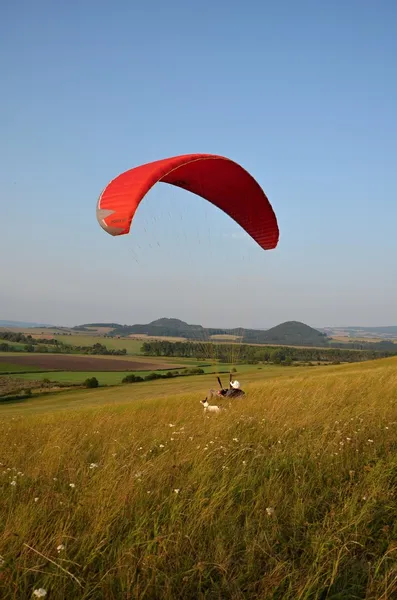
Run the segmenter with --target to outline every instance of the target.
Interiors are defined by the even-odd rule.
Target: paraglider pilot
[[[230,398],[234,398],[239,397],[245,395],[245,392],[241,389],[239,381],[236,380],[232,381],[232,377],[230,373],[229,380],[229,388],[222,388],[221,379],[218,376],[218,381],[221,388],[217,393],[219,395],[223,397]]]

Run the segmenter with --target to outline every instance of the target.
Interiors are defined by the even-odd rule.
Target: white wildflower
[[[268,516],[272,516],[273,515],[275,511],[273,507],[267,507],[266,510],[266,512]]]
[[[75,484],[74,483],[70,483],[69,485],[73,490],[75,488]]]
[[[173,490],[175,492],[173,493],[179,494],[180,490],[181,489],[177,488]]]
[[[238,442],[239,441],[238,438],[233,438],[234,443],[235,442]]]
[[[369,444],[370,443],[373,443],[375,441],[371,439],[368,439]]]
[[[36,502],[38,502],[39,498],[40,497],[35,497],[34,500]]]
[[[97,468],[98,466],[98,464],[96,463],[91,463],[89,467],[91,469]]]
[[[164,444],[160,444],[159,446],[160,448],[164,448],[165,447]]]
[[[12,480],[10,484],[13,486],[16,486],[17,484],[17,483],[14,479],[13,482]]]
[[[57,549],[58,553],[59,553],[64,550],[65,550],[65,546],[62,544],[61,544],[57,546]]]
[[[38,588],[33,591],[33,596],[35,596],[37,598],[43,598],[47,595],[47,591],[43,588]]]
[[[175,425],[170,423],[169,426],[171,428],[175,427]]]

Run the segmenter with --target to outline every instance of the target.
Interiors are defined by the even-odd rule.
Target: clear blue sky
[[[267,327],[292,318],[314,326],[397,324],[397,3],[393,0],[282,1],[250,0],[243,2],[221,0],[183,1],[71,0],[67,2],[9,0],[2,3],[0,15],[0,199],[2,222],[0,241],[0,319],[30,320],[66,324],[94,321],[143,322],[163,316],[174,316],[209,326]],[[201,199],[160,183],[141,205],[129,236],[113,239],[98,226],[95,216],[96,199],[108,181],[124,170],[151,160],[188,152],[219,153],[239,162],[259,180],[277,213],[281,233],[279,247],[265,253],[225,215]]]

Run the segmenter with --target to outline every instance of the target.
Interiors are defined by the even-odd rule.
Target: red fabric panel
[[[211,202],[230,216],[264,249],[276,248],[279,237],[279,232],[275,214],[265,194],[253,177],[238,164],[224,157],[206,154],[191,154],[161,160],[143,165],[125,172],[109,183],[99,198],[97,209],[97,217],[101,226],[112,235],[121,235],[129,232],[132,220],[138,205],[153,185],[160,181],[177,186],[198,195]]]

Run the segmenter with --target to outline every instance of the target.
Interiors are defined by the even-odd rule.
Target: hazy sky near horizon
[[[215,326],[269,327],[286,320],[301,320],[313,326],[397,324],[397,81],[395,64],[397,53],[397,3],[393,0],[278,1],[250,0],[243,2],[213,0],[191,3],[180,0],[139,2],[91,0],[67,2],[8,0],[0,6],[0,52],[2,92],[0,96],[0,202],[2,221],[0,240],[0,319],[34,321],[70,325],[90,321],[144,322],[164,316]],[[232,220],[204,200],[162,183],[155,187],[141,205],[128,236],[113,238],[100,229],[95,216],[96,200],[108,181],[124,170],[152,160],[193,151],[223,154],[245,166],[262,185],[276,212],[281,231],[278,249],[264,253]]]

